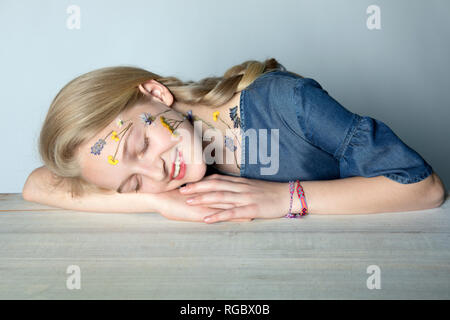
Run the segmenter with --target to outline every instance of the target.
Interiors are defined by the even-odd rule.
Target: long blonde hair
[[[279,69],[281,65],[273,57],[262,62],[250,60],[229,68],[222,77],[208,77],[197,82],[191,81],[184,82],[175,77],[164,77],[140,68],[127,66],[105,67],[80,75],[65,85],[53,99],[41,129],[39,140],[39,153],[44,164],[52,173],[56,182],[54,188],[64,181],[69,185],[73,197],[81,196],[87,191],[97,191],[106,189],[98,187],[84,180],[81,175],[81,168],[76,153],[79,146],[106,127],[122,112],[148,99],[138,88],[139,84],[154,79],[168,88],[176,101],[194,105],[198,104],[211,106],[213,108],[222,105],[231,99],[235,93],[239,92],[247,87],[262,74]]]

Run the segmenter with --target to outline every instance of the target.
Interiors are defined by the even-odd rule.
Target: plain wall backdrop
[[[0,193],[20,193],[28,175],[36,168],[42,165],[38,156],[37,143],[40,129],[52,99],[65,84],[80,74],[105,66],[124,65],[138,66],[165,76],[172,75],[184,80],[199,80],[208,76],[221,76],[230,67],[248,60],[263,60],[274,57],[289,70],[317,80],[331,96],[352,112],[373,117],[386,123],[408,145],[422,155],[442,178],[448,189],[450,181],[449,157],[450,83],[450,27],[448,21],[450,14],[450,1],[442,0],[423,1],[309,0],[236,0],[218,1],[204,0],[124,1],[50,0],[40,1],[0,0],[0,80],[1,122],[0,131],[2,143]],[[380,8],[381,29],[369,29],[366,22],[372,14],[365,11],[373,4]],[[72,14],[67,11],[73,4],[80,9],[80,29],[69,29]]]

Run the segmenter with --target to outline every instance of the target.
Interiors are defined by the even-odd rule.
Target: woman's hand
[[[290,196],[288,183],[282,182],[275,182],[243,178],[217,174],[213,174],[197,182],[189,184],[184,188],[178,189],[180,195],[188,195],[192,202],[187,202],[192,206],[223,206],[224,210],[207,215],[209,219],[204,221],[208,223],[244,218],[248,219],[259,218],[279,218],[285,216],[289,208],[289,204]]]
[[[170,220],[200,222],[203,222],[204,217],[215,213],[221,211],[220,209],[231,208],[230,204],[210,206],[190,206],[186,203],[186,199],[193,195],[192,194],[186,195],[180,194],[179,189],[169,191],[158,194],[158,200],[161,200],[160,204],[161,206],[158,211],[162,215]],[[251,221],[251,219],[233,219],[230,221]]]

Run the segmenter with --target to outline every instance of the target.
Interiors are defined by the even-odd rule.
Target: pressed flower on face
[[[216,121],[218,120],[218,117],[220,113],[219,111],[215,111],[213,114],[213,120]]]
[[[183,120],[174,119],[170,118],[167,118],[161,115],[160,120],[163,126],[167,128],[174,136],[179,136],[179,134],[176,130],[183,122],[186,117],[183,117]]]
[[[190,110],[188,111],[187,112],[186,116],[183,117],[188,120],[190,122],[194,121],[193,120],[193,117],[192,110]]]
[[[240,119],[238,115],[237,114],[237,106],[234,107],[229,109],[230,111],[229,116],[230,114],[230,117],[233,122],[234,126],[234,128],[238,128],[240,125]]]
[[[234,143],[233,139],[228,136],[225,135],[224,143],[226,147],[230,150],[234,152],[237,148],[234,144]]]
[[[153,123],[152,122],[156,119],[149,113],[144,112],[144,113],[140,115],[140,117],[142,121],[145,125],[149,125]]]
[[[114,156],[108,156],[108,163],[113,165],[117,165],[118,161],[115,157],[117,153],[121,140],[121,139],[127,130],[131,127],[133,123],[131,122],[127,127],[118,133],[114,130],[107,134],[105,138],[103,139],[99,139],[91,148],[91,153],[95,155],[100,155],[101,152],[103,148],[106,144],[106,140],[111,134],[111,139],[114,141],[119,141]],[[123,125],[124,121],[120,120],[115,123],[118,125]]]
[[[164,127],[166,127],[173,135],[173,129],[169,123],[167,122],[165,117],[163,116],[161,116],[160,119],[161,122]]]
[[[99,155],[101,151],[106,143],[106,141],[102,139],[99,139],[91,148],[91,153],[95,155]]]
[[[112,134],[111,138],[113,139],[111,140],[119,141],[119,139],[118,135],[116,131],[113,131]]]
[[[113,164],[111,165],[116,165],[118,162],[118,160],[113,158],[114,157],[110,155],[109,157],[108,155],[108,163]]]

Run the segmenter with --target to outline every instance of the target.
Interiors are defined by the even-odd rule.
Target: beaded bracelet
[[[308,211],[306,200],[302,186],[300,184],[299,180],[294,181],[289,181],[289,188],[291,197],[290,202],[289,212],[284,216],[287,218],[300,218],[306,215],[307,215]],[[297,186],[296,191],[302,205],[302,208],[300,213],[291,213],[293,197],[293,194],[295,182],[297,183]]]
[[[290,200],[290,204],[288,214],[284,217],[286,217],[291,214],[292,204],[293,200],[294,188],[294,181],[289,181]]]

